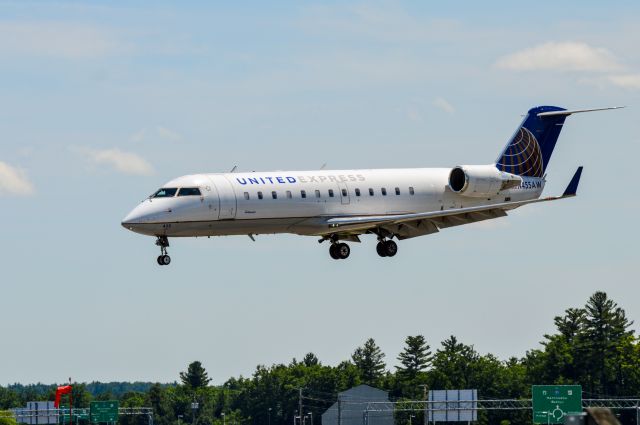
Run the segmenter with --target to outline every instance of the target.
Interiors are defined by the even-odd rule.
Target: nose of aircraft
[[[132,230],[132,227],[137,224],[140,224],[146,221],[147,212],[144,203],[142,203],[134,208],[130,213],[125,216],[121,223],[123,227],[128,228],[126,229]]]

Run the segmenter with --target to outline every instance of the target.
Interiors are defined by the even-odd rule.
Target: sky
[[[639,331],[640,311],[637,159],[640,154],[640,26],[640,3],[631,1],[503,2],[161,2],[13,2],[0,2],[0,333],[2,340],[0,383],[136,380],[170,382],[194,360],[201,361],[217,385],[232,376],[250,376],[256,366],[290,361],[313,351],[324,364],[338,364],[371,336],[380,345],[392,370],[407,335],[423,334],[435,351],[449,335],[503,359],[523,356],[553,330],[553,317],[570,307],[581,307],[596,290],[604,290],[625,309]],[[625,105],[627,109],[569,116],[548,168],[546,194],[561,194],[578,165],[585,166],[578,198],[524,207],[501,219],[444,230],[438,234],[402,241],[396,258],[378,258],[373,236],[353,245],[348,261],[333,261],[315,238],[289,235],[171,240],[171,266],[158,267],[154,239],[123,230],[120,220],[143,199],[173,177],[200,172],[305,169],[434,167],[492,163],[529,108],[537,105],[557,105],[573,109]]]

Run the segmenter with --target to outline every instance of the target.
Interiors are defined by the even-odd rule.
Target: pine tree
[[[180,378],[183,384],[189,387],[194,390],[199,388],[206,387],[211,380],[208,376],[207,372],[199,361],[195,361],[189,364],[187,372],[180,372]]]
[[[611,394],[616,391],[616,385],[620,367],[619,363],[618,348],[633,335],[633,331],[628,330],[633,323],[627,319],[625,311],[621,308],[603,292],[596,292],[590,298],[585,307],[584,327],[579,337],[579,351],[585,362],[585,369],[587,373],[587,378],[591,385],[591,391],[601,395]]]
[[[383,375],[386,367],[383,360],[385,356],[375,342],[374,338],[369,338],[362,347],[357,348],[352,355],[352,359],[354,363],[359,370],[362,382],[369,385],[375,385]]]
[[[405,348],[399,355],[397,359],[401,362],[402,366],[396,366],[398,373],[409,379],[414,379],[418,374],[420,372],[424,371],[430,365],[432,358],[432,354],[430,348],[425,339],[421,334],[416,336],[408,336],[405,340]]]
[[[306,366],[309,367],[313,366],[320,365],[320,361],[314,353],[308,352],[303,359],[302,363]]]

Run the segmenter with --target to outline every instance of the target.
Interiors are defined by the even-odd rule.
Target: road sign
[[[532,391],[533,422],[539,424],[564,424],[564,417],[568,414],[578,414],[582,412],[582,391],[580,385],[533,385]]]
[[[68,405],[64,405],[60,404],[60,413],[58,417],[60,424],[69,424],[70,420],[69,407]],[[89,418],[88,414],[86,413],[86,409],[80,409],[73,407],[73,420],[75,424],[80,420],[88,420]]]
[[[428,422],[464,422],[477,421],[477,389],[472,389],[468,390],[433,390],[429,391],[428,404],[426,407],[428,415]]]
[[[94,401],[90,403],[90,423],[113,423],[117,422],[118,418],[119,401]]]

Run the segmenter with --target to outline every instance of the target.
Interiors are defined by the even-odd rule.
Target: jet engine
[[[449,188],[454,192],[461,195],[472,197],[488,197],[496,195],[500,191],[519,186],[523,179],[519,176],[498,170],[495,165],[464,165],[454,167],[449,174]]]

